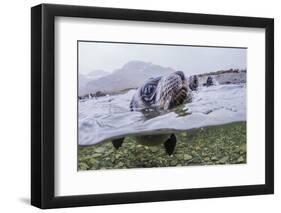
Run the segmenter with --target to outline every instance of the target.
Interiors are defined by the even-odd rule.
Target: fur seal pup
[[[192,75],[194,76],[190,76],[189,79],[189,87],[192,91],[196,91],[197,90],[199,85],[199,81],[197,75]]]
[[[190,89],[188,85],[187,79],[182,71],[177,71],[168,75],[155,78],[151,78],[141,86],[137,90],[132,99],[130,103],[130,107],[131,111],[159,110],[167,110],[191,100]],[[136,141],[141,144],[149,146],[153,146],[158,145],[163,143],[167,154],[171,155],[174,151],[176,144],[177,140],[175,134],[159,134],[153,135],[135,136]],[[114,147],[117,149],[122,146],[124,138],[120,138],[112,141]]]

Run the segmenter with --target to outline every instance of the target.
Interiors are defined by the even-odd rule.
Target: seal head
[[[154,78],[149,79],[145,84],[139,87],[132,99],[130,106],[131,110],[140,110],[148,108],[163,109],[165,110],[181,104],[188,100],[188,89],[187,81],[183,72],[182,71],[178,71],[166,76]]]

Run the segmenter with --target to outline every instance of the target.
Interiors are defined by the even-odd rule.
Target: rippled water
[[[193,93],[193,101],[168,111],[154,112],[131,112],[129,108],[129,104],[135,91],[134,89],[122,94],[95,98],[79,101],[79,145],[89,145],[98,143],[107,139],[116,138],[126,135],[147,134],[153,134],[163,132],[167,133],[176,130],[186,130],[208,126],[224,124],[239,121],[246,121],[246,84],[230,84],[226,85],[218,85],[210,87],[202,87],[197,91]]]

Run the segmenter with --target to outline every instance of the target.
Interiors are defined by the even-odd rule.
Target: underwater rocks
[[[161,167],[180,166],[203,165],[230,164],[237,164],[246,163],[246,122],[238,122],[240,123],[235,123],[218,126],[187,131],[176,132],[178,142],[174,152],[171,156],[167,155],[163,146],[148,147],[136,143],[133,138],[127,137],[124,141],[123,146],[116,150],[114,148],[110,140],[109,141],[87,147],[79,147],[78,156],[78,170],[85,170],[111,169],[132,168],[142,168]]]

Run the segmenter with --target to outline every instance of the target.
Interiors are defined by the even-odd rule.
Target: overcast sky
[[[129,61],[134,60],[140,60],[145,62],[149,62],[166,67],[170,67],[176,70],[182,70],[188,75],[233,68],[245,69],[247,65],[247,49],[237,48],[200,47],[186,46],[149,45],[137,44],[101,43],[92,42],[79,42],[79,74],[86,74],[95,70],[99,70],[101,69],[110,72],[120,68]]]

